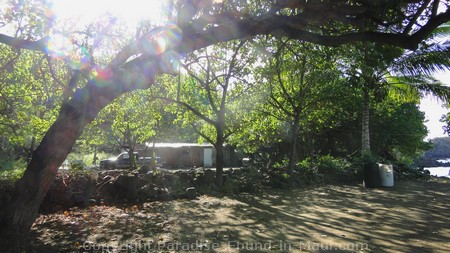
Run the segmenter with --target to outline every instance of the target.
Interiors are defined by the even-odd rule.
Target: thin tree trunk
[[[223,178],[224,162],[225,164],[224,157],[224,144],[225,140],[224,136],[225,122],[225,116],[219,114],[219,122],[216,127],[217,134],[217,138],[214,147],[215,145],[216,153],[216,185],[220,188],[222,187],[223,183]]]
[[[30,147],[27,154],[27,159],[28,163],[31,161],[33,152],[35,148],[36,142],[36,137],[33,136],[31,142]]]
[[[93,164],[93,165],[97,165],[98,158],[97,153],[97,146],[95,146],[94,149]]]
[[[300,127],[299,120],[300,122],[299,117],[294,117],[294,121],[292,126],[291,128],[290,145],[290,149],[288,165],[287,172],[288,175],[292,175],[293,172],[295,168],[295,166],[297,162],[297,150],[298,134]]]
[[[132,135],[131,131],[129,127],[129,123],[127,123],[127,125],[125,133],[125,139],[127,143],[128,147],[129,163],[130,168],[131,170],[135,170],[137,168],[136,161],[137,158],[134,153],[135,147],[135,141],[133,141]]]
[[[223,180],[224,162],[224,151],[223,142],[221,145],[218,141],[215,145],[216,153],[216,184],[220,189],[223,185]]]

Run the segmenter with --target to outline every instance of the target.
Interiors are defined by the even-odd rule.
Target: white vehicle
[[[129,168],[131,167],[131,163],[130,159],[129,154],[128,152],[124,152],[115,157],[110,158],[100,161],[100,169],[118,169]],[[137,165],[144,165],[146,165],[144,164],[150,165],[153,161],[152,157],[139,157],[138,153],[134,151],[135,161]],[[159,165],[159,161],[157,156],[155,163]]]

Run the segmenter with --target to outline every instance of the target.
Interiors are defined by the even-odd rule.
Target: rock
[[[103,199],[103,203],[109,203],[113,202],[115,198],[114,196],[115,188],[113,182],[112,183],[111,181],[104,184],[99,188],[98,193],[98,198]]]
[[[221,189],[223,193],[229,194],[234,192],[234,184],[232,179],[231,179],[226,175],[224,175],[223,186],[222,184],[222,189]]]
[[[146,165],[142,165],[138,170],[139,174],[145,174],[149,172],[151,168],[149,167],[151,166]]]
[[[96,188],[95,186],[95,182],[90,178],[89,177],[79,176],[80,177],[75,177],[69,184],[69,191],[72,195],[72,199],[75,205],[81,207],[86,207],[88,204],[89,199],[92,198]]]
[[[163,186],[169,187],[171,188],[175,187],[179,184],[180,180],[180,179],[179,175],[175,174],[165,174],[165,176],[163,182]]]
[[[69,208],[74,206],[75,205],[72,198],[72,194],[70,190],[69,192],[68,186],[64,181],[62,177],[57,177],[53,183],[51,187],[47,193],[41,205],[41,210],[45,212],[49,210],[42,210],[45,209],[52,209],[52,205],[60,206],[64,208]]]
[[[172,199],[171,194],[170,196],[169,192],[167,188],[161,188],[155,187],[156,194],[155,195],[155,199],[160,200],[168,200]]]
[[[121,175],[117,177],[117,178],[114,182],[114,191],[111,195],[115,198],[117,197],[120,198],[125,199],[132,202],[136,200],[138,196],[139,189],[138,188],[138,177],[134,175]]]
[[[120,188],[122,188],[128,190],[136,190],[138,181],[138,177],[137,177],[133,175],[121,175],[117,177],[118,178],[114,181],[114,185]]]
[[[95,199],[89,199],[88,201],[88,205],[91,206],[93,206],[97,204],[97,200]]]
[[[155,199],[158,192],[158,188],[151,184],[148,184],[140,188],[139,193],[139,197],[141,201],[144,200],[151,200]]]
[[[250,158],[246,157],[247,158],[243,158],[242,161],[242,165],[244,168],[248,168],[250,166],[251,162]]]
[[[191,199],[195,199],[197,195],[197,189],[194,187],[190,187],[188,188],[187,188],[185,192],[186,198]]]
[[[206,169],[201,177],[201,179],[199,180],[201,184],[206,184],[204,185],[210,184],[215,182],[215,172],[209,169]]]

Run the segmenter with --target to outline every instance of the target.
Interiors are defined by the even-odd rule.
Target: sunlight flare
[[[118,1],[102,0],[79,0],[75,1],[59,0],[52,0],[50,1],[53,5],[52,8],[58,20],[75,19],[83,22],[87,22],[95,20],[99,17],[107,15],[114,16],[125,22],[129,26],[135,26],[142,20],[150,20],[156,24],[163,22],[163,0],[157,0],[146,1],[136,0]]]
[[[61,59],[65,61],[74,69],[84,69],[88,67],[90,63],[91,56],[88,50],[81,46],[76,45],[67,37],[61,34],[55,34],[50,37],[49,43],[47,45],[47,52],[55,58]]]

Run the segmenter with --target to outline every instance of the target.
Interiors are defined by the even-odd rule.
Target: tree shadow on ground
[[[419,181],[409,182],[404,181],[393,188],[375,189],[366,189],[359,186],[328,186],[310,190],[270,191],[260,195],[251,195],[243,194],[238,196],[225,198],[212,209],[214,205],[205,200],[190,203],[181,216],[194,217],[198,213],[208,213],[210,217],[199,223],[184,222],[180,227],[179,234],[184,235],[181,240],[192,241],[196,238],[207,239],[226,246],[213,252],[256,252],[251,246],[270,246],[270,250],[281,252],[423,252],[446,252],[450,246],[450,221],[447,210],[450,206],[450,197],[447,193],[450,189],[450,184],[428,183]],[[224,237],[213,237],[214,234],[227,235]]]
[[[140,206],[120,207],[95,207],[73,211],[58,218],[54,216],[40,216],[41,222],[34,225],[34,233],[36,244],[47,250],[35,252],[83,252],[74,250],[87,240],[102,245],[116,245],[131,242],[147,243],[148,248],[134,248],[136,252],[278,252],[379,252],[383,253],[398,252],[447,252],[450,247],[450,218],[448,214],[450,208],[449,183],[414,181],[400,181],[393,188],[373,189],[366,189],[360,186],[327,186],[305,190],[270,190],[257,194],[244,194],[223,197],[201,196],[195,200],[178,200],[146,203]]]

